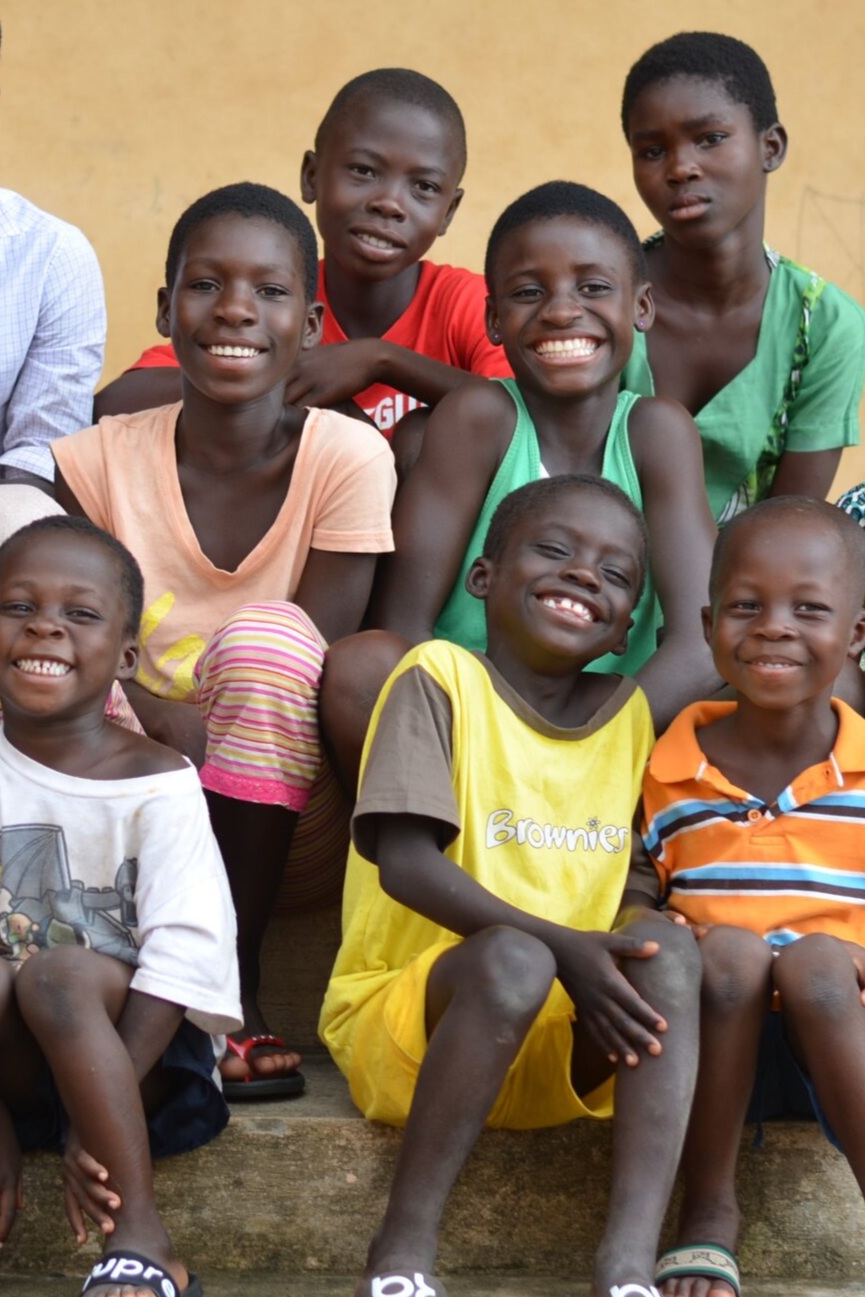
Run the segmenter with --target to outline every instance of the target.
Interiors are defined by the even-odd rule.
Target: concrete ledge
[[[400,1135],[395,1131],[363,1122],[351,1105],[344,1083],[330,1062],[321,1057],[306,1062],[309,1094],[299,1100],[235,1107],[232,1123],[219,1141],[196,1153],[158,1166],[157,1193],[179,1255],[194,1268],[214,1272],[259,1272],[320,1276],[356,1274],[384,1205]],[[484,1135],[456,1187],[444,1219],[440,1263],[443,1274],[496,1274],[587,1277],[603,1225],[609,1178],[610,1132],[606,1126],[582,1122],[544,1132],[489,1132]],[[811,1124],[767,1124],[764,1149],[755,1152],[746,1133],[740,1166],[740,1194],[746,1221],[740,1259],[745,1276],[819,1282],[858,1280],[857,1291],[865,1291],[865,1209],[846,1162]],[[80,1255],[65,1227],[56,1159],[40,1153],[25,1160],[25,1209],[2,1256],[5,1273],[80,1274],[99,1252],[95,1240]],[[316,1291],[290,1283],[292,1294]],[[474,1291],[454,1284],[455,1293]]]

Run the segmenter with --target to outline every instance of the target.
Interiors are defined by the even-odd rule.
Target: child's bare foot
[[[191,1276],[176,1259],[157,1259],[130,1249],[113,1248],[94,1265],[81,1291],[89,1297],[201,1297],[201,1286],[197,1276]]]

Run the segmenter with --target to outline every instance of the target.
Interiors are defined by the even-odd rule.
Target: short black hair
[[[604,496],[630,516],[638,532],[639,546],[636,556],[640,573],[638,587],[634,597],[634,605],[638,602],[644,588],[648,565],[649,543],[647,527],[643,516],[630,499],[618,486],[604,478],[588,474],[564,474],[536,480],[516,489],[504,497],[493,513],[484,542],[482,556],[495,562],[501,559],[511,532],[516,523],[525,516],[539,512],[565,495],[575,492],[592,492]]]
[[[714,32],[682,32],[652,46],[632,66],[625,81],[621,111],[621,120],[626,139],[630,139],[629,120],[636,100],[647,87],[681,76],[720,83],[732,101],[749,108],[756,132],[762,132],[779,121],[775,93],[767,66],[753,48],[736,38]]]
[[[501,245],[511,233],[531,223],[565,217],[571,217],[584,223],[601,226],[607,229],[623,243],[630,257],[636,283],[648,278],[643,248],[635,228],[627,215],[614,201],[586,186],[569,181],[557,180],[537,186],[512,202],[498,218],[488,239],[484,267],[484,271],[488,292],[493,293],[492,282]]]
[[[37,519],[17,530],[0,545],[0,563],[8,552],[20,542],[39,534],[57,532],[61,538],[79,536],[99,544],[112,558],[118,571],[119,585],[126,611],[123,633],[138,636],[143,608],[144,588],[142,573],[137,561],[128,549],[118,540],[85,518],[57,514]]]
[[[363,73],[346,83],[337,93],[322,119],[315,136],[314,147],[317,152],[323,147],[328,131],[335,121],[346,114],[361,100],[376,98],[420,108],[437,117],[448,126],[460,158],[460,176],[464,172],[467,159],[467,144],[464,118],[456,101],[439,83],[419,72],[404,68],[380,68]]]
[[[714,606],[719,593],[720,575],[730,541],[742,528],[763,520],[796,518],[816,520],[834,531],[846,554],[845,570],[850,573],[859,590],[858,601],[860,607],[865,599],[865,532],[848,513],[825,501],[806,497],[789,495],[768,498],[737,515],[720,530],[714,546],[709,581],[709,603]]]
[[[192,233],[213,218],[236,215],[248,219],[264,219],[281,226],[292,236],[302,263],[306,302],[315,301],[318,281],[318,254],[315,234],[308,218],[298,205],[279,191],[268,186],[249,182],[239,182],[213,190],[196,200],[178,219],[170,236],[165,267],[166,287],[172,289],[183,251]]]

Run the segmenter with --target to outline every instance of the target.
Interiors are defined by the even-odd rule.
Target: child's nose
[[[42,638],[62,635],[62,629],[56,617],[46,611],[36,610],[28,620],[26,630],[35,637]]]
[[[582,316],[583,312],[583,305],[578,295],[570,290],[562,290],[551,294],[545,303],[542,314],[543,318],[553,323],[565,325]]]
[[[680,183],[701,175],[701,167],[695,149],[690,145],[668,150],[667,158],[667,172],[668,180],[672,183]]]
[[[370,209],[390,219],[399,220],[405,219],[405,201],[401,185],[396,180],[390,181],[384,180],[371,197],[370,202]]]
[[[248,290],[239,286],[225,288],[219,295],[216,305],[218,317],[232,324],[238,324],[254,320],[256,316],[254,295]]]

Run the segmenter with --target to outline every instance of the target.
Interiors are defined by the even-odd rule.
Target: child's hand
[[[376,357],[381,345],[378,339],[356,339],[350,341],[317,347],[301,352],[291,372],[285,390],[285,404],[319,407],[326,407],[355,396],[376,381]]]
[[[578,1015],[610,1061],[616,1063],[621,1059],[630,1067],[639,1063],[638,1049],[654,1055],[661,1053],[661,1043],[652,1032],[665,1032],[667,1024],[639,995],[619,970],[618,961],[624,958],[650,959],[659,949],[658,943],[616,933],[574,932],[559,956],[558,976],[576,1006]]]
[[[66,1214],[77,1241],[81,1244],[87,1242],[88,1232],[85,1215],[90,1217],[103,1234],[108,1235],[114,1231],[115,1223],[111,1213],[118,1211],[122,1203],[119,1195],[107,1185],[108,1171],[83,1149],[75,1132],[70,1128],[62,1161]]]
[[[6,1242],[18,1213],[23,1205],[22,1161],[20,1149],[10,1116],[4,1106],[0,1105],[0,1248]]]

